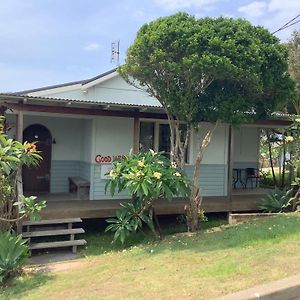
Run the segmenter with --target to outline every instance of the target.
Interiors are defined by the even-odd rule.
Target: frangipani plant
[[[171,201],[173,197],[180,196],[187,197],[190,193],[190,182],[181,169],[177,167],[175,163],[171,163],[162,153],[155,153],[152,149],[147,153],[130,154],[120,161],[114,161],[112,170],[109,172],[110,178],[106,185],[106,190],[109,189],[112,196],[122,191],[126,190],[132,198],[132,202],[128,203],[122,204],[120,209],[117,213],[117,218],[109,219],[106,221],[111,224],[107,227],[106,231],[110,230],[115,232],[114,241],[119,240],[123,243],[130,234],[142,228],[142,224],[146,223],[154,233],[156,233],[153,221],[153,204],[158,199],[164,199]]]
[[[41,209],[45,207],[45,201],[35,202],[36,197],[33,196],[27,197],[17,192],[17,187],[20,173],[23,166],[34,167],[38,165],[42,158],[36,148],[36,144],[26,142],[22,143],[7,137],[3,130],[4,117],[0,117],[0,220],[8,225],[6,226],[0,226],[5,230],[12,228],[16,222],[25,217],[28,217],[32,220],[38,220]],[[18,216],[16,213],[15,207],[19,208]]]

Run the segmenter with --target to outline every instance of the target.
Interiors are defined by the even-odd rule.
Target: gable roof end
[[[28,95],[26,94],[37,92],[50,90],[58,88],[66,87],[74,85],[80,85],[84,86],[84,90],[85,89],[96,84],[101,80],[101,82],[102,82],[117,75],[117,68],[112,69],[106,72],[91,78],[83,80],[70,82],[61,84],[52,85],[34,89],[24,90],[16,92],[11,93],[11,95]]]

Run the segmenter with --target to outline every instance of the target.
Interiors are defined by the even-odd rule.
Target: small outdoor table
[[[233,171],[233,179],[234,179],[233,183],[234,189],[236,189],[236,185],[239,181],[244,189],[245,187],[246,189],[246,184],[244,183],[242,179],[242,174],[244,170],[244,172],[247,170],[239,168],[234,168]],[[235,175],[236,173],[236,177]]]

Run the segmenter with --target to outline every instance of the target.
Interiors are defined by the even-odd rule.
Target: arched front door
[[[37,150],[41,152],[41,155],[43,159],[37,167],[29,167],[31,168],[24,167],[22,176],[23,180],[23,187],[25,192],[50,192],[50,177],[51,159],[52,141],[52,137],[50,132],[44,125],[34,124],[36,125],[31,125],[24,130],[23,135],[23,140],[30,142],[36,142]]]

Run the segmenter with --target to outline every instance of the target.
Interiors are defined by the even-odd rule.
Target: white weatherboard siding
[[[211,142],[205,151],[203,159],[201,164],[227,164],[228,154],[228,125],[224,124],[220,124],[215,131],[212,136]],[[200,141],[202,141],[205,135],[212,126],[212,125],[206,123],[202,123],[199,132],[195,132],[193,135],[193,146],[192,144],[193,150],[193,156],[190,162],[194,162],[196,158],[198,152],[199,146]]]
[[[107,181],[101,177],[101,166],[105,165],[95,163],[95,156],[99,154],[105,156],[123,155],[128,153],[133,147],[133,119],[128,118],[106,117],[95,117],[92,119],[84,119],[65,117],[51,116],[24,115],[24,128],[32,124],[40,124],[47,127],[56,141],[52,146],[51,183],[51,192],[68,192],[68,176],[80,176],[90,181],[91,185],[90,195],[90,199],[95,200],[107,199],[111,198],[109,194],[105,194],[104,188]],[[219,125],[219,127],[214,133],[211,143],[206,150],[201,167],[200,174],[200,182],[203,194],[206,196],[222,196],[227,195],[227,162],[228,140],[228,125]],[[193,166],[199,143],[199,137],[203,136],[208,128],[207,123],[203,125],[198,133],[194,133],[191,141],[190,162],[186,169],[187,174],[191,177],[193,170]],[[115,199],[129,197],[125,192],[115,196]]]
[[[222,196],[227,195],[227,162],[228,140],[228,125],[220,125],[214,134],[210,145],[207,150],[201,167],[200,176],[200,182],[204,196]],[[98,154],[103,155],[118,155],[127,154],[133,146],[133,119],[100,117],[95,120],[95,147],[93,153],[94,157]],[[93,166],[94,170],[93,175],[93,192],[92,199],[97,200],[106,199],[110,199],[110,194],[104,191],[107,180],[101,178],[101,167],[104,164],[95,164]],[[187,176],[191,177],[193,170],[193,163],[195,159],[196,150],[198,143],[197,134],[195,134],[190,147],[194,147],[193,152],[193,156],[191,160],[191,164],[186,167]],[[115,196],[113,199],[128,198],[127,193],[122,193]],[[198,135],[204,134],[208,125],[204,124]]]
[[[94,159],[97,155],[106,156],[125,155],[129,153],[133,146],[133,119],[128,118],[108,117],[99,117],[94,120],[94,144],[93,155]],[[94,162],[92,167],[93,169],[93,184],[92,182],[93,190],[93,194],[91,198],[96,200],[107,199],[111,198],[110,194],[105,194],[105,185],[107,180],[101,178],[101,167],[105,164],[97,164]],[[127,197],[127,193],[120,193],[113,198],[115,199]]]
[[[30,125],[37,124],[43,125],[47,127],[56,143],[52,145],[52,160],[80,160],[81,152],[81,147],[80,145],[82,137],[82,120],[78,119],[65,118],[57,117],[36,116],[32,116],[24,115],[24,130]]]
[[[260,129],[256,127],[247,127],[243,126],[234,130],[234,163],[258,163],[259,157],[259,143]]]
[[[97,154],[106,155],[122,155],[129,153],[133,146],[133,118],[109,117],[99,117],[95,119],[95,133],[94,140],[95,138],[95,143],[93,151],[93,156],[96,156]]]
[[[200,171],[200,177],[199,184],[200,182],[201,191],[203,196],[227,196],[227,165],[219,164],[201,164]],[[190,165],[186,167],[186,173],[190,179],[193,177],[194,166]]]
[[[119,75],[109,80],[94,86],[88,89],[85,97],[88,99],[98,99],[104,101],[114,102],[126,104],[136,104],[138,103],[143,104],[156,105],[160,105],[158,101],[154,98],[150,97],[147,93],[128,84],[122,77]]]
[[[80,119],[74,118],[25,115],[24,120],[24,128],[32,124],[40,124],[46,126],[50,131],[56,142],[52,147],[51,186],[51,192],[68,192],[68,182],[67,178],[70,176],[80,176],[90,181],[91,183],[90,199],[95,200],[107,199],[111,198],[110,194],[105,194],[105,189],[106,179],[101,178],[101,168],[104,168],[105,164],[96,164],[95,159],[96,155],[107,156],[115,156],[127,154],[133,147],[133,118],[107,117],[95,117],[92,119]],[[200,171],[200,183],[202,190],[204,196],[227,196],[228,171],[227,167],[228,153],[228,125],[221,124],[214,133],[210,144],[205,152]],[[258,155],[259,129],[252,127],[242,127],[239,129],[235,129],[235,143],[234,168],[258,167]],[[190,163],[185,170],[190,178],[193,172],[194,164],[200,142],[210,125],[203,123],[198,133],[194,132],[191,140],[190,159]],[[121,193],[113,198],[128,198],[127,193]]]
[[[53,125],[46,117],[44,121],[58,143],[53,146],[53,158],[51,178],[53,182],[51,191],[66,191],[67,187],[66,180],[68,174],[75,173],[91,181],[90,198],[95,200],[110,199],[110,194],[105,195],[104,187],[107,180],[101,178],[104,168],[102,164],[96,164],[95,159],[96,155],[107,156],[114,156],[127,154],[133,146],[133,118],[103,117],[98,116],[90,120],[70,120],[66,118],[56,118]],[[130,85],[119,75],[110,74],[107,78],[105,76],[85,85],[78,84],[29,93],[33,96],[70,99],[85,101],[129,104],[138,105],[160,105],[156,99],[151,97],[146,93]],[[229,126],[225,124],[220,124],[214,133],[210,144],[205,151],[200,172],[200,185],[205,196],[227,196],[228,170],[228,140]],[[236,168],[257,167],[259,155],[258,147],[259,143],[259,129],[245,126],[235,130],[235,149],[233,166]],[[189,164],[186,169],[187,175],[192,176],[194,163],[199,147],[199,143],[211,125],[203,123],[199,131],[193,133],[189,152]],[[123,193],[115,198],[123,198],[127,195]],[[63,180],[56,174],[63,174]]]
[[[228,125],[224,124],[220,124],[213,134],[210,144],[205,151],[200,170],[200,185],[204,196],[227,196],[227,184],[228,178],[227,174],[228,146]],[[193,133],[192,137],[190,165],[188,166],[186,171],[190,178],[192,177],[193,171],[193,167],[199,148],[199,144],[211,126],[207,123],[203,123],[198,132]]]
[[[92,137],[93,131],[92,132],[93,126],[93,120],[87,120],[89,119],[85,120],[82,120],[82,128],[81,126],[82,133],[82,137],[80,141],[81,151],[81,153],[80,160],[84,162],[91,163],[92,145],[92,141],[93,135]]]

